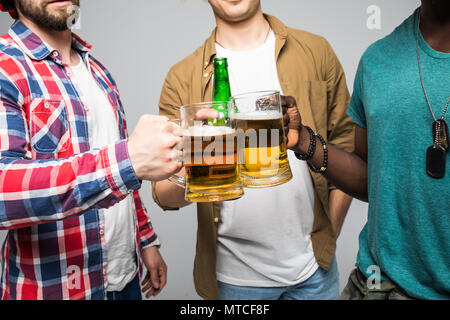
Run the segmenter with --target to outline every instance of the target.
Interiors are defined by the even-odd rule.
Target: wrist
[[[307,161],[311,160],[315,152],[316,146],[316,142],[315,135],[312,129],[306,126],[303,126],[300,131],[299,134],[299,138],[296,149],[295,154],[298,159],[303,161]],[[306,137],[307,135],[308,139]]]
[[[148,244],[143,246],[142,249],[143,252],[147,250],[159,250],[160,246],[161,248],[161,243],[159,239],[160,238],[156,238],[153,242],[149,243]]]
[[[300,131],[299,134],[299,139],[297,144],[295,147],[295,151],[301,154],[305,154],[307,153],[311,142],[310,139],[310,134],[308,130],[305,126],[302,126]]]
[[[139,162],[137,159],[138,157],[134,147],[132,143],[129,139],[127,142],[127,148],[128,156],[130,160],[131,164],[138,179],[141,179],[140,173],[141,174],[140,169]]]
[[[313,166],[311,162],[308,161],[307,163],[311,171],[315,173],[323,173],[327,170],[328,160],[328,149],[327,144],[324,138],[319,134],[315,134],[315,138],[314,139],[317,137],[322,145],[323,149],[323,163],[321,168],[317,169]]]
[[[118,166],[119,173],[115,179],[116,175],[112,175],[113,180],[107,179],[110,185],[111,190],[115,191],[119,190],[122,192],[126,191],[128,194],[140,189],[142,183],[136,174],[128,152],[127,142],[125,139],[117,142],[113,145],[109,145],[105,151],[100,153],[102,156],[102,163],[108,164],[111,168],[114,164],[114,166]],[[114,155],[114,159],[110,159],[111,155]]]

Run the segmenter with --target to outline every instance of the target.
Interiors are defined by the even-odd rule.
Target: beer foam
[[[240,120],[267,120],[278,119],[282,118],[282,113],[276,110],[270,110],[266,111],[257,111],[245,113],[238,113],[231,115],[232,120],[233,119]]]
[[[231,134],[235,133],[235,130],[232,128],[224,126],[203,126],[199,127],[195,126],[193,127],[189,127],[185,135],[188,136],[217,136]]]

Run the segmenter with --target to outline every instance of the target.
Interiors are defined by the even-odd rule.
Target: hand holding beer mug
[[[233,96],[230,104],[229,115],[232,122],[232,126],[237,132],[239,144],[245,145],[238,145],[238,160],[241,178],[243,185],[250,188],[258,188],[269,187],[279,185],[289,181],[292,177],[292,173],[290,168],[288,159],[284,129],[283,115],[280,100],[280,93],[277,91],[263,91],[237,95]]]
[[[181,167],[179,162],[175,161],[177,152],[174,148],[182,139],[173,132],[178,128],[175,124],[169,122],[166,117],[146,114],[141,116],[135,129],[128,139],[128,151],[131,163],[138,179],[143,180],[158,181],[166,179],[175,173],[179,171]]]
[[[284,127],[287,149],[295,150],[297,145],[300,141],[301,136],[300,133],[305,130],[302,124],[302,119],[299,112],[295,98],[291,96],[281,96],[281,100],[283,115]],[[309,142],[309,135],[307,131],[305,135],[302,136]]]
[[[201,202],[220,201],[236,199],[243,195],[243,190],[240,179],[237,164],[237,138],[234,130],[231,126],[229,118],[225,118],[218,127],[207,119],[217,118],[218,114],[214,109],[218,106],[228,102],[205,102],[180,107],[180,116],[183,141],[183,161],[186,172],[186,177],[175,176],[169,180],[186,189],[185,196],[186,200],[192,202]]]

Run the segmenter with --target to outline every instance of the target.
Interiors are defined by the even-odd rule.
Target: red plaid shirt
[[[62,64],[60,53],[50,47],[20,21],[16,21],[7,34],[0,39],[0,229],[9,230],[1,251],[0,298],[5,299],[103,299],[105,295],[106,272],[105,223],[101,208],[108,208],[132,193],[134,198],[137,252],[140,275],[142,271],[141,250],[156,240],[156,235],[137,191],[141,185],[132,168],[127,149],[125,117],[116,85],[109,72],[89,54],[91,46],[74,35],[72,47],[80,54],[100,87],[104,89],[115,113],[122,140],[100,149],[91,149],[88,123],[89,107],[80,95],[76,83],[72,81],[71,67]]]

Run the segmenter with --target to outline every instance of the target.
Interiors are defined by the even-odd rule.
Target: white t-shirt
[[[218,280],[230,284],[244,286],[275,287],[295,285],[306,280],[317,270],[318,266],[314,256],[310,234],[313,225],[314,192],[312,179],[305,162],[297,159],[292,151],[288,150],[288,156],[293,178],[288,182],[279,186],[260,189],[245,188],[245,196],[237,200],[224,202],[221,213],[221,222],[218,229],[217,263],[216,270]],[[250,51],[230,51],[216,44],[217,56],[228,58],[228,68],[232,94],[266,90],[281,90],[277,71],[275,55],[275,37],[272,31],[267,40],[262,46]]]
[[[107,291],[121,291],[137,274],[135,235],[132,198],[131,195],[108,209],[102,209],[105,219],[105,230],[107,265]],[[80,90],[88,109],[88,125],[92,139],[91,148],[100,148],[120,140],[120,135],[116,117],[112,107],[106,94],[99,86],[89,71],[86,65],[81,61],[78,65],[72,68],[74,78]]]

